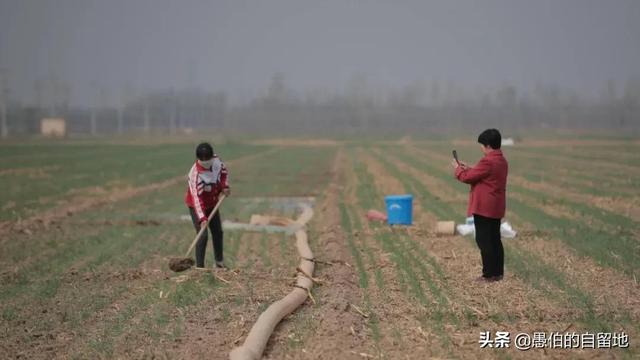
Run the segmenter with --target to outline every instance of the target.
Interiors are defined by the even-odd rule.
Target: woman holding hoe
[[[207,224],[207,220],[218,201],[220,194],[229,195],[228,172],[224,164],[213,150],[212,146],[208,143],[201,143],[196,148],[196,160],[188,173],[188,185],[185,196],[185,203],[189,210],[196,231]],[[220,215],[218,210],[208,224],[212,234],[215,263],[216,268],[226,268],[223,259],[223,234]],[[207,234],[206,230],[198,240],[195,247],[196,261],[196,267],[203,269],[207,242]]]

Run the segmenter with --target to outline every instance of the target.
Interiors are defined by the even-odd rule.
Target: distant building
[[[61,118],[42,118],[40,126],[41,134],[45,136],[58,137],[62,137],[66,136],[66,123],[65,119]]]

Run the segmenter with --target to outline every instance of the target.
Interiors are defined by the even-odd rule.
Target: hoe
[[[218,210],[220,206],[225,198],[224,194],[220,196],[220,197],[216,205],[213,210],[208,217],[205,225],[201,227],[201,228],[192,242],[183,258],[174,257],[170,259],[169,263],[169,267],[172,271],[177,272],[184,271],[192,267],[196,262],[189,256],[197,241],[204,232],[207,231],[208,225],[214,215]]]

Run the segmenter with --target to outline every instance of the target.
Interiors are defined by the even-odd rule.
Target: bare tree
[[[143,116],[144,126],[143,124],[144,133],[147,134],[150,132],[150,119],[149,102],[150,100],[148,95],[145,95],[144,100],[144,109]]]
[[[71,90],[71,84],[65,81],[60,84],[59,94],[60,98],[60,102],[61,110],[63,114],[63,116],[68,116],[69,112],[69,106],[72,88]]]
[[[288,97],[288,93],[287,88],[285,81],[285,77],[283,73],[278,72],[273,75],[267,93],[267,100],[272,103],[278,104],[282,104],[286,102]]]
[[[9,131],[8,132],[7,118],[8,88],[7,71],[4,69],[0,69],[0,134],[2,138],[8,137]]]
[[[176,94],[174,89],[171,89],[170,93],[170,97],[169,101],[170,105],[170,128],[169,130],[171,135],[172,135],[176,133],[177,111],[178,111],[177,107]]]
[[[121,135],[124,131],[125,123],[124,125],[125,119],[125,115],[126,117],[125,111],[127,103],[134,97],[134,91],[130,82],[126,82],[121,91],[119,95],[117,110],[117,133]]]
[[[39,78],[34,82],[35,100],[35,106],[38,110],[40,113],[44,106],[45,89],[45,85],[43,80]]]
[[[97,134],[97,117],[96,110],[99,96],[98,95],[98,87],[96,83],[92,82],[91,86],[94,94],[94,99],[93,103],[90,108],[90,134],[94,136]]]
[[[102,116],[102,121],[104,124],[103,128],[112,129],[108,124],[110,119],[109,117],[110,113],[109,111],[111,102],[111,93],[108,87],[101,85],[98,92],[99,99],[98,100],[99,106],[99,110]]]
[[[123,133],[124,113],[124,107],[122,99],[118,102],[117,109],[117,134],[119,134],[119,135]]]

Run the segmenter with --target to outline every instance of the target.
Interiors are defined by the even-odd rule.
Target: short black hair
[[[208,143],[204,142],[199,144],[196,148],[196,158],[204,161],[208,160],[212,158],[214,154],[212,146]]]
[[[496,129],[492,128],[493,129],[488,129],[482,132],[478,137],[478,143],[482,144],[482,145],[491,147],[493,149],[500,149],[501,145],[501,136],[500,132]]]

